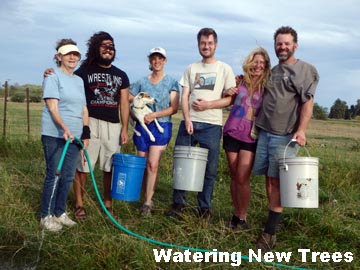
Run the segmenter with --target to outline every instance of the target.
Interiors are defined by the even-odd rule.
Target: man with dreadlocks
[[[129,98],[129,80],[127,74],[112,64],[115,58],[116,52],[113,39],[110,34],[101,31],[94,34],[88,41],[88,49],[86,54],[86,58],[82,63],[79,69],[75,71],[75,74],[81,77],[84,82],[87,105],[89,113],[89,125],[91,132],[91,137],[87,150],[89,155],[92,169],[99,158],[99,166],[103,173],[104,203],[108,211],[112,214],[111,201],[111,183],[112,155],[120,150],[120,145],[128,143]],[[77,168],[75,179],[73,184],[76,202],[75,207],[75,217],[80,220],[86,218],[86,214],[83,204],[83,196],[87,175],[89,171],[85,158],[82,158],[80,163]]]

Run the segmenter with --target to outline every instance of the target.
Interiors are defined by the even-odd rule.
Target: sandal
[[[78,205],[75,209],[74,213],[77,220],[85,220],[86,218],[86,212],[84,208],[85,207],[79,206]]]

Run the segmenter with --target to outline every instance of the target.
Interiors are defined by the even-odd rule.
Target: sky
[[[258,46],[264,47],[269,53],[273,67],[277,62],[273,47],[273,34],[278,27],[287,25],[293,27],[298,33],[298,49],[295,54],[297,58],[310,63],[316,67],[320,75],[320,80],[315,96],[315,102],[329,109],[338,97],[349,105],[355,105],[360,96],[360,21],[358,0],[345,0],[339,1],[311,0],[294,1],[276,0],[272,1],[264,0],[243,1],[239,0],[207,0],[171,0],[154,2],[146,0],[119,0],[115,1],[105,0],[98,1],[72,0],[52,1],[46,0],[0,0],[0,85],[6,81],[10,84],[32,84],[41,85],[44,68],[56,66],[53,60],[56,42],[62,38],[71,38],[76,41],[84,56],[87,50],[86,41],[97,31],[108,31],[114,38],[117,51],[114,65],[126,71],[131,83],[149,74],[147,54],[151,48],[159,46],[166,49],[168,57],[165,72],[178,80],[188,65],[201,59],[198,52],[196,36],[198,31],[204,27],[214,28],[218,35],[218,46],[215,57],[231,66],[235,74],[242,74],[242,62],[250,51]]]

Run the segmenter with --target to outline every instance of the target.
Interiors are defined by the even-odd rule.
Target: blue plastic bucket
[[[113,199],[125,201],[135,201],[139,200],[142,183],[144,172],[146,165],[146,158],[134,155],[124,154],[114,154],[112,164],[113,166],[111,192],[111,196]]]

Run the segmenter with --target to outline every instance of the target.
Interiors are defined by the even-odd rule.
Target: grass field
[[[255,249],[254,245],[266,218],[267,204],[263,177],[258,176],[251,179],[252,195],[249,213],[249,222],[251,227],[249,231],[232,231],[226,226],[232,214],[232,210],[229,189],[229,174],[225,154],[221,152],[218,176],[213,198],[213,217],[211,223],[200,220],[190,211],[180,220],[165,217],[164,213],[171,203],[173,138],[160,165],[159,183],[154,197],[155,207],[153,215],[148,218],[141,218],[138,211],[141,201],[135,202],[114,201],[114,220],[106,216],[101,208],[92,181],[88,182],[85,200],[88,218],[73,228],[63,230],[59,233],[43,233],[39,226],[40,198],[44,176],[44,162],[41,144],[39,140],[39,127],[41,111],[41,104],[32,104],[30,111],[34,118],[29,141],[26,134],[26,128],[15,131],[14,122],[24,123],[24,105],[9,103],[8,137],[0,139],[0,269],[181,269],[360,269],[359,255],[360,243],[360,184],[359,180],[360,166],[360,122],[352,121],[324,121],[312,120],[308,132],[308,141],[307,148],[311,155],[319,158],[319,209],[304,209],[286,208],[284,212],[283,227],[277,234],[278,242],[274,251],[279,252],[291,252],[290,262],[249,262],[249,249]],[[229,262],[156,262],[152,249],[171,248],[175,251],[183,252],[183,248],[189,247],[194,251],[206,251],[241,252],[241,266],[234,266]],[[101,174],[96,167],[94,172],[100,194],[102,195]],[[196,206],[196,194],[188,192],[189,209]],[[69,193],[68,208],[71,216],[74,199],[73,194]],[[134,146],[130,144],[123,148],[123,152],[135,154]],[[310,253],[304,259],[298,249],[309,249]],[[177,114],[174,118],[174,135],[181,115]],[[316,256],[310,252],[324,253]],[[346,252],[353,254],[351,260]],[[329,256],[328,262],[321,262],[325,259]],[[303,156],[307,152],[299,151]]]

